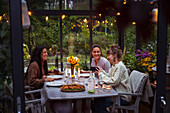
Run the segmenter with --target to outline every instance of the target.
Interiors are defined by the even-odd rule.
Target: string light
[[[33,14],[29,11],[28,10],[28,15],[31,16]]]
[[[62,16],[62,19],[66,18],[65,17],[64,13]]]
[[[114,20],[114,22],[117,22],[117,20]]]
[[[101,17],[101,14],[99,14],[99,17]]]
[[[7,14],[3,14],[3,17],[7,16],[5,15]]]
[[[2,16],[0,16],[0,22],[2,20]]]
[[[105,20],[106,23],[109,23],[107,22],[109,21]]]
[[[85,22],[83,23],[87,23],[87,19],[86,18],[83,20]]]
[[[153,4],[155,2],[150,2],[150,4]]]
[[[102,21],[103,24],[106,22]]]
[[[85,26],[88,27],[88,25]]]
[[[119,16],[120,14],[120,12],[117,12],[116,15]]]
[[[135,23],[137,22],[132,22],[133,25],[137,24]]]
[[[111,26],[113,26],[113,23],[111,23]]]
[[[98,24],[100,24],[100,21],[97,21]]]
[[[49,19],[47,15],[45,19],[47,22]]]
[[[124,0],[123,4],[125,5],[126,4],[126,0]]]

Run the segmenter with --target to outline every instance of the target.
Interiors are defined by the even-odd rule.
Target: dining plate
[[[89,77],[89,73],[82,73],[81,72],[80,77]]]
[[[47,81],[46,86],[57,87],[57,86],[61,86],[65,83],[61,82],[48,82]]]
[[[62,79],[64,77],[61,75],[50,75],[45,78],[47,78],[52,77],[50,78],[58,79]]]

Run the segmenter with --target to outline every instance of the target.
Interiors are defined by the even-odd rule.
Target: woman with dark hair
[[[107,58],[112,65],[112,66],[107,74],[102,68],[98,66],[98,71],[97,69],[98,74],[103,82],[107,84],[113,85],[111,86],[119,93],[131,93],[132,91],[131,92],[130,80],[126,67],[121,60],[122,53],[120,48],[119,47],[114,45],[115,46],[111,46],[111,47],[107,52]],[[108,98],[98,98],[100,99],[95,99],[94,104],[94,113],[108,113],[106,109],[106,107],[108,107],[112,105],[112,103],[110,99]],[[128,105],[131,100],[131,95],[121,95],[120,98],[120,104],[123,105]]]
[[[91,67],[95,67],[99,66],[104,70],[107,72],[108,72],[110,68],[110,64],[108,60],[106,58],[102,57],[102,53],[101,48],[99,45],[95,44],[92,46],[91,52],[91,56],[92,60],[91,63]]]
[[[47,51],[45,47],[39,46],[40,47],[36,47],[33,52],[31,58],[31,60],[26,73],[25,78],[24,84],[27,85],[28,85],[34,88],[34,89],[38,89],[43,87],[45,81],[52,81],[55,79],[51,78],[46,78],[47,73],[48,75],[47,59]]]

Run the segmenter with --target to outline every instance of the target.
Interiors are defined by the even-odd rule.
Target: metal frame
[[[13,74],[12,72],[13,78],[13,95],[14,101],[13,103],[14,113],[20,113],[25,111],[25,106],[24,89],[24,73],[23,56],[23,44],[22,29],[22,25],[21,4],[21,0],[10,0],[10,21],[11,33],[12,53],[12,60]]]
[[[21,1],[19,0],[10,0],[10,17],[11,33],[12,43],[11,41],[12,47],[12,55],[13,75],[13,80],[14,108],[14,112],[16,113],[20,112],[24,112],[25,108],[24,87],[24,71],[23,66],[24,68],[23,61],[23,48],[22,29],[21,8]],[[165,92],[166,82],[165,83],[166,78],[165,74],[166,68],[166,54],[167,34],[167,20],[165,14],[165,12],[163,12],[163,2],[165,2],[165,0],[159,0],[158,2],[159,6],[158,25],[158,40],[157,53],[158,57],[157,66],[157,87],[156,91],[157,95],[156,100],[157,100],[156,109],[157,113],[163,113],[163,110],[160,105],[160,96],[165,96]],[[90,19],[93,15],[97,15],[95,11],[91,10],[92,8],[92,0],[90,0],[90,10],[81,10],[83,11],[75,10],[77,11],[71,10],[47,10],[49,11],[43,10],[45,11],[37,10],[31,10],[33,15],[60,15],[60,25],[61,33],[60,37],[61,41],[60,42],[62,46],[62,23],[61,16],[62,14],[71,15],[86,15],[91,16]],[[90,28],[90,39],[91,41],[90,46],[92,46],[92,19],[91,18]],[[122,50],[123,45],[122,41],[119,42]],[[118,36],[122,37],[122,34],[120,30],[120,35]],[[123,40],[122,38],[119,40]],[[62,0],[60,0],[61,3]],[[59,8],[62,9],[62,7]]]
[[[163,109],[164,110],[161,106],[160,96],[161,97],[162,95],[165,99],[166,91],[166,51],[167,47],[166,49],[167,41],[167,18],[165,13],[163,9],[164,9],[163,4],[167,4],[165,3],[166,1],[164,0],[159,0],[158,3],[158,26],[157,43],[157,80],[156,97],[156,113],[163,113]]]

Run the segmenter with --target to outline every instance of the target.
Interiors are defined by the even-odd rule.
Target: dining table
[[[71,106],[71,108],[75,107],[76,111],[76,113],[90,113],[91,111],[91,103],[93,99],[98,98],[106,97],[110,98],[113,102],[113,104],[111,107],[111,112],[113,113],[116,105],[120,105],[120,98],[117,91],[116,91],[109,85],[107,85],[101,82],[101,80],[99,83],[99,79],[95,77],[95,92],[93,93],[88,93],[87,88],[88,90],[88,83],[87,85],[89,74],[90,73],[79,73],[76,78],[71,79],[73,78],[68,77],[66,73],[63,73],[63,75],[51,75],[48,77],[53,77],[55,80],[51,82],[46,82],[45,81],[44,86],[41,91],[41,104],[46,106],[48,112],[54,112],[54,110],[51,106],[51,102],[53,104],[57,103],[61,103],[65,102],[67,105]],[[85,90],[84,91],[74,92],[64,92],[61,90],[61,86],[68,84],[80,84],[85,86]],[[85,110],[82,110],[82,107],[86,106]]]

